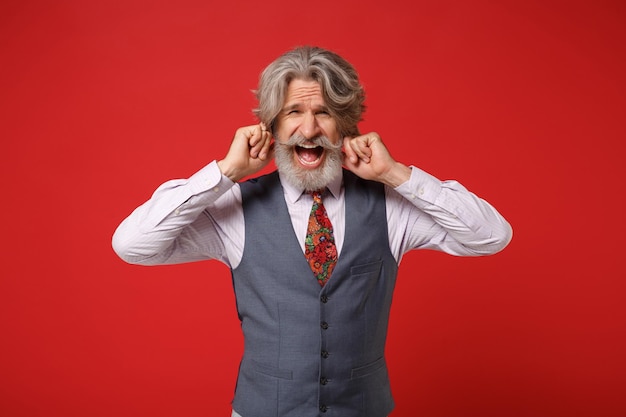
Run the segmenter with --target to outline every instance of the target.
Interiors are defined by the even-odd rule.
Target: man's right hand
[[[227,155],[225,158],[217,162],[218,166],[223,174],[234,182],[236,182],[245,177],[253,174],[265,167],[274,156],[274,146],[271,133],[266,128],[262,122],[261,124],[239,128],[236,132]]]

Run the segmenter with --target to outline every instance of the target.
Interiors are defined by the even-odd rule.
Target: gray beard
[[[285,143],[281,143],[276,137],[275,155],[274,159],[278,170],[285,179],[293,186],[308,192],[324,189],[334,178],[341,174],[342,166],[342,143],[332,144],[328,138],[322,136],[311,139],[306,139],[299,135],[294,135]],[[325,148],[324,159],[321,166],[315,169],[305,169],[298,165],[294,160],[296,151],[295,147],[304,143],[312,144]]]

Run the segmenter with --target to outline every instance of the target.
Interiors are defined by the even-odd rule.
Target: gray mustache
[[[286,143],[279,143],[284,146],[293,147],[297,146],[310,145],[319,146],[327,149],[334,150],[338,150],[342,148],[342,144],[340,140],[337,144],[333,144],[327,137],[322,135],[312,138],[307,139],[303,136],[298,134],[293,134]]]

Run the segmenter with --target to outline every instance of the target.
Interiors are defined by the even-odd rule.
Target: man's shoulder
[[[267,195],[269,191],[280,187],[280,181],[277,170],[272,172],[248,179],[239,184],[243,199],[252,195]]]
[[[358,176],[352,172],[344,168],[343,171],[343,180],[345,188],[357,188],[374,190],[379,192],[384,190],[384,184],[376,181],[364,179]]]
[[[258,185],[258,184],[263,185],[269,183],[276,182],[274,181],[279,181],[278,170],[271,171],[272,172],[254,177],[249,178],[244,181],[240,183],[240,186],[246,186],[246,187]]]

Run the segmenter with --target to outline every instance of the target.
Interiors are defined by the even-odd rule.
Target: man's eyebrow
[[[296,102],[287,105],[280,110],[283,111],[287,111],[296,110],[300,108],[302,103]],[[325,105],[315,106],[314,109],[316,111],[321,111],[328,112],[329,108]]]
[[[320,106],[315,108],[316,111],[323,111],[328,112],[329,110],[329,108],[325,105],[320,105]]]
[[[300,107],[300,103],[296,103],[298,102],[290,104],[289,104],[282,108],[281,110],[284,111],[288,111],[292,110],[297,109]]]

